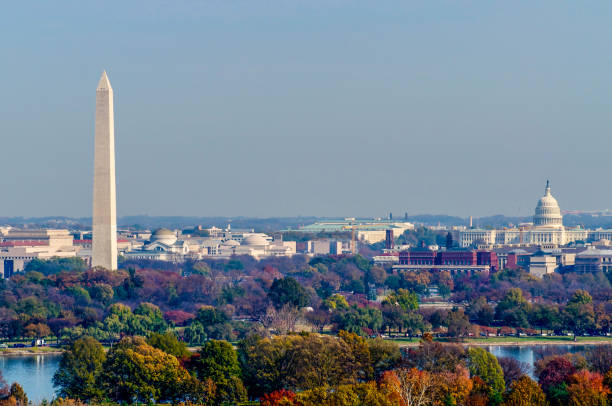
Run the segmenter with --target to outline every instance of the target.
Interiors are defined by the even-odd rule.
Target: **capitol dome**
[[[160,228],[153,233],[151,237],[151,242],[159,242],[168,245],[173,245],[177,240],[176,234],[172,231],[164,228]]]
[[[267,240],[262,236],[258,234],[253,234],[245,237],[242,242],[242,245],[251,246],[266,246],[269,244]]]
[[[538,201],[535,211],[533,222],[535,227],[550,227],[561,228],[563,227],[561,210],[557,201],[551,194],[551,190],[549,182],[547,181],[545,192],[544,196]]]

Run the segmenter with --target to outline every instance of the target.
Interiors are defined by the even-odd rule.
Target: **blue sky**
[[[378,216],[388,213],[440,213],[458,215],[530,215],[548,177],[563,209],[612,209],[609,170],[611,139],[612,54],[610,50],[612,2],[592,2],[388,1],[157,1],[136,1],[7,3],[0,15],[1,74],[0,143],[0,216],[89,215],[91,210],[95,86],[103,69],[107,70],[115,92],[118,215],[281,216],[305,215]]]

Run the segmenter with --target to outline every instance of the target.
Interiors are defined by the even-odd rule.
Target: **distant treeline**
[[[302,217],[273,217],[267,218],[245,217],[207,217],[185,216],[152,216],[141,215],[137,216],[127,216],[118,218],[118,226],[123,227],[129,227],[139,229],[152,229],[161,227],[173,229],[181,229],[198,225],[205,227],[226,227],[229,223],[233,228],[242,229],[253,229],[258,232],[267,232],[294,229],[320,221],[329,221],[333,218],[312,216]],[[90,227],[91,218],[47,217],[37,217],[33,218],[19,217],[0,217],[0,224],[6,225],[51,228],[78,228],[85,229]],[[397,221],[405,220],[411,222],[428,226],[436,226],[469,225],[469,218],[445,215],[428,214],[393,216]],[[612,216],[599,216],[588,214],[569,214],[564,216],[564,224],[571,227],[580,225],[585,228],[612,228]],[[497,215],[473,218],[473,227],[488,228],[502,227],[532,221],[532,216],[520,217]]]

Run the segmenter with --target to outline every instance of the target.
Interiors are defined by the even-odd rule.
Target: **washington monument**
[[[105,70],[99,81],[96,94],[95,139],[94,162],[93,213],[92,238],[92,267],[99,266],[111,270],[117,269],[117,241],[116,208],[115,162],[114,129],[113,92]]]

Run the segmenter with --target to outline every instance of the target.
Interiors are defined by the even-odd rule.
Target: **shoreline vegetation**
[[[433,340],[445,344],[458,344],[466,347],[481,346],[522,346],[527,347],[541,345],[577,345],[584,346],[607,345],[612,345],[612,337],[578,337],[575,342],[573,337],[559,336],[551,337],[499,337],[477,338],[469,338],[462,340],[453,341],[444,339]],[[0,349],[0,356],[21,356],[44,355],[61,355],[66,351],[62,348],[54,347],[31,347],[27,348],[8,348]],[[400,347],[418,347],[422,340],[416,336],[412,338],[401,338],[385,339],[385,341],[393,342]],[[189,352],[197,352],[197,347],[188,347]]]

